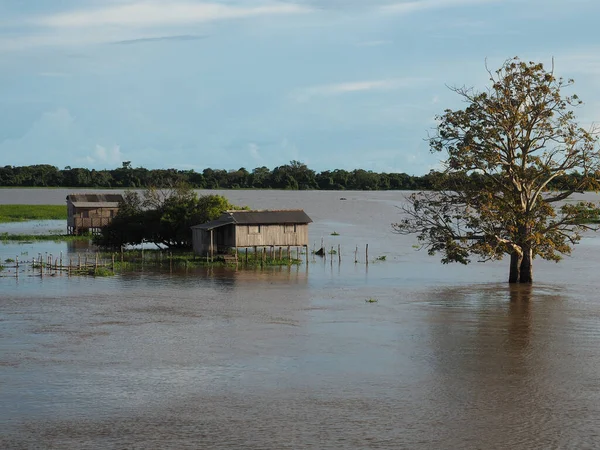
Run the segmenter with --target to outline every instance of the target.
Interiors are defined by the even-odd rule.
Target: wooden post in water
[[[210,248],[211,264],[214,260],[214,244],[213,235],[213,231],[211,228],[210,233]]]
[[[70,256],[69,261],[69,265],[67,270],[68,274],[69,278],[71,274],[72,264],[72,259]]]
[[[366,262],[367,266],[369,264],[368,251],[368,244],[366,244],[365,254],[366,258]]]
[[[245,251],[245,263],[248,264],[248,249],[246,246]]]
[[[338,244],[338,262],[341,263],[341,246],[342,245]]]
[[[306,254],[305,255],[306,259],[306,263],[307,267],[309,263],[308,246],[308,245],[306,245],[304,246],[305,250]]]
[[[63,262],[63,253],[61,250],[60,255],[60,268],[62,272]]]

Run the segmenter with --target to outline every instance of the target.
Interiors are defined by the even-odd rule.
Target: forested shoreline
[[[433,171],[421,176],[415,176],[404,173],[378,173],[361,169],[357,169],[350,171],[339,169],[317,172],[309,168],[303,163],[296,161],[270,169],[263,166],[249,171],[243,168],[237,170],[205,169],[201,172],[191,170],[134,168],[128,160],[120,168],[100,170],[68,167],[61,169],[51,165],[9,166],[0,167],[0,187],[41,187],[96,188],[138,188],[171,186],[184,183],[195,189],[276,189],[299,190],[427,190],[432,189],[445,181],[445,174]],[[574,173],[556,179],[549,188],[559,190],[563,190],[577,184],[580,174]]]

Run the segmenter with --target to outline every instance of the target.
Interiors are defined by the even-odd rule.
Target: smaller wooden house
[[[71,194],[66,197],[67,205],[67,230],[68,234],[79,234],[87,232],[97,233],[103,227],[109,224],[117,213],[119,209],[119,205],[123,198],[122,194]]]
[[[231,249],[240,249],[252,247],[308,247],[308,224],[312,222],[309,216],[302,210],[257,210],[251,211],[237,210],[235,211],[226,211],[216,220],[192,227],[193,237],[193,246],[195,253],[202,255],[213,255],[217,253],[225,253]]]

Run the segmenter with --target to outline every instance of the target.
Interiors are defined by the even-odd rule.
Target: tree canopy
[[[148,169],[141,167],[132,167],[131,161],[124,161],[119,169],[99,170],[67,167],[60,169],[52,165],[42,164],[27,166],[8,166],[0,167],[0,187],[58,187],[81,188],[132,188],[167,187],[182,183],[198,189],[268,189],[309,190],[410,190],[431,189],[432,173],[420,176],[403,173],[378,173],[362,169],[350,170],[339,169],[316,172],[297,160],[271,169],[263,166],[248,171],[243,167],[236,170],[227,170],[206,168],[202,171],[170,169]],[[578,184],[578,173],[570,173],[553,180],[552,187],[559,188]],[[434,172],[433,177],[444,176]]]
[[[558,261],[580,240],[582,231],[594,228],[588,222],[600,212],[597,205],[584,202],[566,202],[575,192],[599,189],[600,157],[597,147],[597,129],[586,130],[577,125],[573,109],[582,103],[576,95],[566,96],[561,92],[572,85],[574,81],[555,77],[554,70],[546,71],[541,63],[523,61],[515,58],[506,61],[497,71],[489,73],[491,86],[482,93],[466,87],[452,88],[467,105],[463,110],[446,110],[439,118],[436,133],[429,139],[431,151],[445,154],[443,175],[435,181],[432,191],[412,194],[403,208],[405,218],[393,226],[398,233],[416,233],[421,244],[432,254],[440,252],[444,263],[455,262],[468,263],[473,255],[485,260],[499,259],[508,254],[511,258],[509,282],[533,282],[532,262],[535,257]],[[578,174],[569,185],[560,185],[561,190],[556,190],[556,180],[574,171]]]
[[[198,196],[188,185],[179,185],[168,189],[149,188],[141,195],[133,191],[126,191],[118,213],[110,224],[102,229],[101,234],[94,239],[99,246],[116,248],[128,245],[137,245],[143,243],[153,243],[160,247],[179,248],[188,248],[192,246],[192,235],[191,226],[197,225],[218,218],[224,210],[245,209],[231,204],[224,196],[216,195]]]

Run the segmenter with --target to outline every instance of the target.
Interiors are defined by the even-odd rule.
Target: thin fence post
[[[338,244],[338,262],[341,263],[341,246],[342,245]]]
[[[368,251],[368,244],[366,244],[365,254],[366,258],[366,262],[367,266],[369,264]]]

